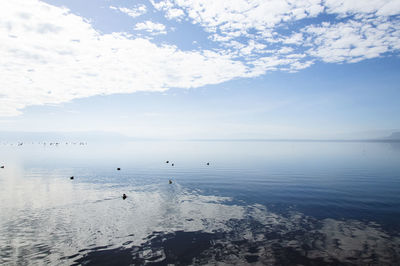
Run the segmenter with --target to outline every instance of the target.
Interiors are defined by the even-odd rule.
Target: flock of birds
[[[87,143],[83,142],[78,142],[80,143],[75,142],[71,142],[70,144],[75,145],[87,145]],[[53,145],[57,146],[61,143],[57,142],[50,142],[49,145]],[[125,200],[127,197],[128,196],[124,193],[121,198]],[[20,142],[16,145],[21,146],[25,143],[21,142]],[[5,167],[3,164],[1,167],[0,165],[0,169],[4,169]],[[74,176],[72,176],[71,175],[70,180],[74,180]],[[169,180],[169,184],[171,184],[173,183],[171,179]],[[169,164],[170,163],[168,159],[165,163]],[[208,166],[211,164],[208,162],[205,164]],[[45,145],[48,143],[44,142],[43,141],[43,145]],[[174,166],[174,163],[171,162],[171,166]],[[119,171],[122,169],[118,167],[117,170]],[[64,144],[68,145],[69,143],[67,142]],[[39,143],[40,145],[40,142]]]
[[[37,144],[41,144],[45,146],[46,145],[55,146],[57,146],[64,143],[58,142],[38,142]],[[82,146],[87,145],[87,142],[65,142],[65,145],[78,145]],[[24,142],[17,142],[15,145],[17,146],[21,146],[24,145]],[[13,146],[14,144],[15,143],[3,143],[3,145],[9,145]],[[35,142],[30,142],[32,143],[27,143],[30,144],[36,144]]]
[[[124,193],[122,196],[122,198],[124,201],[127,197],[128,196]],[[169,180],[169,184],[172,184],[173,183],[171,179]],[[208,166],[211,164],[208,162],[205,164]],[[71,176],[70,179],[73,180],[74,178],[74,176]],[[118,167],[117,170],[118,171],[119,171],[122,169]],[[174,163],[171,163],[171,166],[174,166]],[[166,163],[168,164],[169,162],[167,159]],[[4,168],[4,166],[1,166],[0,168]]]

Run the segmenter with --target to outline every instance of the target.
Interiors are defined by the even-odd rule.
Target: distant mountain
[[[133,140],[132,138],[118,133],[96,131],[80,132],[22,132],[2,131],[0,134],[0,141],[17,142],[75,142],[100,141],[122,141]]]
[[[400,142],[400,132],[394,132],[389,136],[385,138],[387,139],[394,140],[399,140]]]

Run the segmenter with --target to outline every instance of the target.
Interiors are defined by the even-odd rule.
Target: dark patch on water
[[[178,231],[167,235],[162,234],[149,236],[150,240],[142,245],[128,248],[100,249],[96,248],[86,253],[80,258],[76,260],[74,265],[140,265],[144,264],[159,265],[166,265],[170,264],[183,265],[191,264],[194,259],[199,257],[204,250],[210,249],[211,245],[211,241],[215,236],[215,234],[199,232],[188,232]],[[68,258],[71,258],[78,256],[76,254]]]
[[[258,255],[245,255],[245,257],[246,261],[250,263],[257,262],[259,257]]]
[[[356,264],[351,264],[337,261],[339,260],[333,259],[327,260],[323,258],[309,258],[302,254],[302,252],[290,247],[281,247],[277,246],[279,247],[274,247],[274,256],[276,260],[276,265],[283,265],[288,266],[293,264],[307,266],[319,266],[325,265],[327,266],[354,265]]]
[[[292,217],[279,217],[279,222],[272,224],[263,224],[253,219],[232,219],[227,222],[230,226],[229,230],[210,233],[200,231],[192,232],[177,231],[173,233],[154,232],[147,237],[147,241],[139,246],[113,248],[101,247],[79,252],[80,258],[74,261],[75,265],[166,265],[170,264],[181,265],[195,264],[196,265],[224,263],[229,264],[244,264],[260,263],[264,265],[292,265],[297,264],[306,266],[327,265],[331,266],[346,265],[395,265],[398,260],[399,241],[391,239],[382,231],[378,227],[355,221],[342,221],[328,220],[324,222],[296,214]],[[369,230],[367,238],[363,235],[356,235]],[[67,258],[77,258],[76,254]]]
[[[99,250],[89,252],[83,258],[76,260],[74,265],[129,265],[136,264],[135,258],[132,255],[131,250],[122,248],[117,248],[113,249]]]
[[[178,262],[186,264],[192,262],[193,258],[197,257],[205,250],[211,247],[210,241],[213,235],[206,233],[200,233],[176,232],[173,238],[168,239],[163,243],[163,247],[165,252],[166,258],[166,263],[174,263]]]

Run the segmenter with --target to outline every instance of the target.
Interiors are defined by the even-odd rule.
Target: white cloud
[[[348,20],[350,21],[335,24],[325,23],[315,26],[316,25],[309,26],[304,29],[304,33],[309,36],[309,45],[313,47],[306,51],[312,56],[320,58],[326,62],[357,62],[366,59],[378,57],[387,52],[395,51],[400,49],[400,25],[394,25],[383,19],[378,20],[374,19],[365,19],[361,21]]]
[[[164,91],[171,87],[184,88],[200,87],[209,84],[215,84],[235,78],[248,75],[248,68],[242,63],[219,53],[211,51],[180,51],[176,46],[158,46],[145,39],[135,38],[124,33],[100,34],[85,19],[70,13],[69,9],[52,6],[36,0],[17,0],[3,2],[0,11],[0,57],[2,61],[0,68],[0,115],[17,115],[25,106],[48,104],[56,104],[78,98],[117,93],[130,93],[140,91]]]
[[[379,0],[367,1],[345,0],[326,0],[325,3],[328,13],[333,13],[345,15],[360,14],[374,13],[377,15],[386,16],[395,15],[400,13],[400,1],[396,0]]]
[[[208,31],[215,32],[216,28],[220,29],[225,33],[234,32],[238,31],[243,32],[252,28],[261,30],[270,29],[283,22],[308,17],[315,17],[324,10],[320,0],[310,0],[306,1],[300,0],[293,0],[289,1],[279,0],[254,0],[250,1],[246,0],[219,1],[207,0],[194,0],[180,1],[164,0],[159,2],[152,2],[155,7],[160,10],[180,9],[185,12],[192,21],[201,25]]]
[[[170,10],[169,8],[166,14],[166,17],[169,19],[179,19],[183,17],[184,16],[184,12],[180,9],[171,8]]]
[[[144,14],[147,12],[147,9],[145,5],[139,5],[133,8],[119,7],[112,6],[109,6],[110,9],[117,10],[130,16],[134,18],[135,18]]]
[[[137,30],[141,30],[146,31],[153,34],[153,35],[160,34],[167,34],[165,25],[159,23],[155,23],[151,21],[144,21],[146,22],[141,22],[136,24],[134,29]]]
[[[151,1],[154,7],[168,14],[169,10],[181,9],[188,20],[203,27],[205,31],[209,33],[209,38],[225,49],[225,52],[255,66],[254,73],[263,73],[268,70],[284,70],[293,71],[309,66],[317,59],[327,62],[357,62],[362,60],[381,56],[388,52],[397,52],[400,48],[400,0],[378,0],[366,1],[344,0],[239,0],[225,1],[203,0],[163,0],[158,2]],[[310,24],[311,19],[305,22],[304,18],[316,18],[322,14],[329,15],[318,19],[326,22],[315,24]],[[274,54],[266,58],[261,54]],[[302,57],[292,55],[304,55]]]
[[[291,47],[283,46],[285,47],[282,47],[279,51],[278,49],[278,53],[283,54],[291,53],[294,49]]]
[[[16,0],[3,2],[0,11],[0,57],[2,61],[0,68],[0,115],[14,115],[25,106],[60,103],[78,98],[101,94],[128,93],[139,91],[162,91],[172,87],[187,88],[220,83],[237,77],[252,77],[276,70],[293,72],[309,67],[318,60],[333,63],[351,63],[382,56],[386,53],[397,53],[400,49],[400,0],[382,0],[364,1],[342,0],[242,0],[221,1],[207,0],[173,0],[151,1],[154,8],[164,13],[167,19],[188,22],[201,26],[215,45],[214,50],[184,51],[173,45],[156,45],[147,39],[136,38],[126,33],[101,34],[95,30],[89,22],[66,9],[57,7],[35,0]],[[147,32],[153,35],[166,33],[165,25],[148,20],[136,24],[133,29]],[[146,6],[139,5],[131,9],[112,6],[110,8],[136,17],[147,12]]]

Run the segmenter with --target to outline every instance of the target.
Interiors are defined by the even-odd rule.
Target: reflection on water
[[[177,231],[173,233],[157,233],[151,234],[146,242],[139,246],[91,250],[81,258],[77,259],[74,263],[93,265],[106,264],[116,261],[120,264],[150,264],[154,263],[165,264],[216,264],[220,262],[231,264],[245,265],[255,262],[267,265],[290,265],[294,263],[305,265],[315,265],[319,264],[330,265],[344,264],[373,265],[393,265],[398,262],[399,238],[391,238],[374,225],[368,225],[354,221],[348,222],[341,222],[330,219],[319,223],[297,214],[288,219],[278,220],[282,224],[269,223],[264,220],[243,219],[228,221],[229,230],[210,233],[197,231],[193,232]],[[79,253],[68,258],[75,258]]]
[[[38,207],[24,208],[1,223],[2,263],[14,262],[23,264],[37,260],[42,260],[49,264],[66,263],[106,264],[118,262],[122,264],[169,263],[215,263],[220,261],[243,264],[257,261],[266,264],[288,264],[292,261],[307,263],[316,262],[334,263],[341,262],[362,264],[371,263],[380,264],[397,262],[400,249],[400,238],[391,237],[376,224],[357,221],[340,221],[332,219],[317,220],[295,212],[283,215],[270,212],[262,205],[239,206],[230,204],[230,199],[216,196],[206,196],[184,190],[177,185],[171,186],[159,184],[158,187],[128,188],[129,197],[124,201],[114,192],[104,196],[104,191],[94,188],[76,187],[80,194],[87,195],[89,199],[81,203],[59,205],[43,210]]]
[[[399,189],[397,159],[390,156],[381,146],[372,153],[368,152],[372,144],[360,144],[344,162],[332,154],[348,154],[348,146],[342,152],[335,146],[330,153],[325,150],[322,157],[315,156],[322,153],[315,147],[301,154],[289,145],[280,147],[292,156],[280,150],[277,154],[285,160],[275,158],[267,152],[256,150],[242,150],[244,157],[227,152],[226,156],[233,165],[216,156],[211,164],[223,166],[206,167],[201,158],[194,159],[192,155],[184,156],[188,152],[170,150],[177,166],[165,165],[163,149],[158,149],[163,158],[146,158],[146,151],[135,157],[137,148],[118,156],[114,153],[105,159],[92,161],[87,150],[76,150],[80,159],[85,158],[90,162],[88,166],[70,167],[71,161],[75,160],[74,151],[61,150],[3,150],[0,155],[11,157],[0,174],[0,264],[23,265],[27,264],[126,265],[156,264],[160,265],[217,264],[222,262],[226,264],[305,265],[395,265],[400,259],[400,239],[396,231],[386,229],[371,217],[383,210],[374,210],[374,206],[386,206],[385,213],[396,215]],[[317,213],[328,213],[336,204],[349,209],[366,209],[371,214],[355,219],[343,211],[341,216],[322,217]],[[308,213],[302,212],[301,204],[310,205],[319,199],[321,208]],[[260,197],[287,205],[286,210],[279,211]],[[117,173],[114,156],[121,158],[122,170]],[[354,195],[369,195],[349,202],[348,192]],[[340,165],[343,172],[336,170],[334,179],[327,172]],[[376,182],[374,169],[380,173],[384,183]],[[306,164],[310,158],[319,163],[318,167]],[[203,148],[196,147],[200,154],[208,155]],[[147,165],[163,162],[153,169]],[[381,161],[376,160],[378,154],[385,159]],[[42,161],[31,154],[40,154]],[[124,192],[128,196],[124,201],[121,197]],[[129,162],[138,165],[130,168]],[[171,177],[174,183],[167,184]],[[364,160],[369,156],[375,160]],[[303,173],[294,176],[295,171]],[[75,174],[75,180],[68,179]],[[343,170],[352,167],[350,172]],[[350,157],[352,164],[347,164]]]

